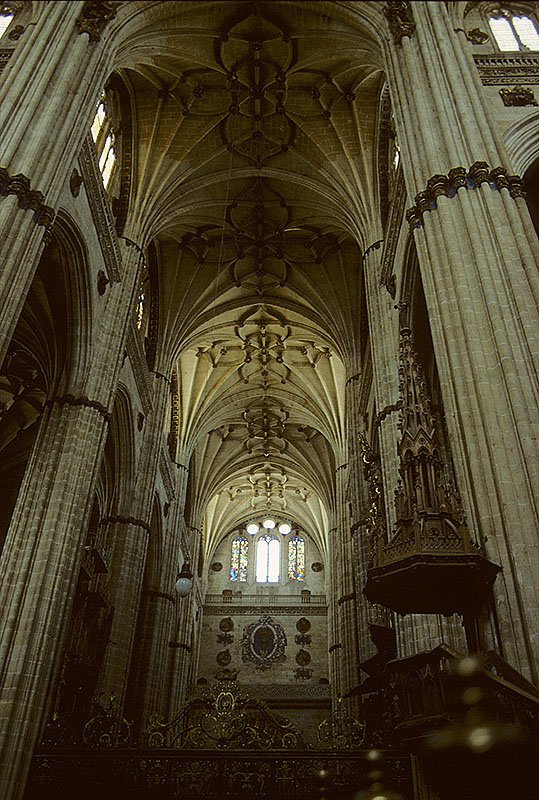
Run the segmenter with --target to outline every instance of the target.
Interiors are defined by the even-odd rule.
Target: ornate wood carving
[[[487,599],[500,567],[487,560],[470,536],[458,494],[447,482],[441,454],[436,421],[432,413],[421,366],[417,360],[411,330],[406,327],[401,330],[400,367],[401,419],[399,426],[402,432],[399,450],[401,480],[395,494],[397,516],[394,537],[374,550],[374,563],[370,566],[364,593],[370,601],[402,613],[475,613]]]

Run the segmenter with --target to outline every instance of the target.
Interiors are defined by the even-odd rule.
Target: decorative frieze
[[[403,38],[407,37],[411,37],[415,30],[415,25],[411,10],[411,3],[397,0],[389,0],[382,10],[388,21],[389,27],[395,43],[401,45]]]
[[[26,176],[21,173],[11,176],[5,168],[0,167],[0,196],[16,195],[18,199],[18,204],[21,209],[27,209],[34,212],[34,220],[36,224],[48,228],[52,225],[55,215],[55,211],[44,203],[44,196],[41,192],[31,189],[30,181]]]
[[[487,162],[477,161],[467,170],[463,167],[455,167],[446,174],[436,174],[427,181],[426,189],[415,196],[415,204],[406,213],[406,218],[412,230],[423,225],[423,214],[437,209],[437,197],[444,196],[450,198],[454,197],[461,188],[472,190],[487,182],[492,190],[508,189],[511,197],[526,197],[522,179],[515,175],[508,175],[506,168],[498,166],[491,169]]]
[[[539,84],[539,53],[522,52],[517,54],[502,53],[482,55],[473,55],[483,85]]]
[[[96,227],[97,233],[109,279],[113,282],[119,282],[121,278],[121,265],[122,261],[114,221],[98,164],[93,141],[89,135],[84,142],[79,157],[79,165],[93,220]]]

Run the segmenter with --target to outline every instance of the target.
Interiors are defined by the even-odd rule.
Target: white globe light
[[[273,519],[267,518],[269,519],[264,520],[262,524],[263,524],[263,527],[267,529],[271,529],[275,528],[276,523]]]
[[[192,587],[192,579],[185,577],[181,577],[176,582],[175,587],[177,594],[181,597],[186,597],[189,593]]]
[[[286,535],[290,533],[292,529],[290,525],[287,523],[281,523],[278,528],[279,532],[283,535]]]
[[[256,534],[259,530],[259,526],[255,523],[250,523],[246,526],[246,530],[249,535],[256,535]]]

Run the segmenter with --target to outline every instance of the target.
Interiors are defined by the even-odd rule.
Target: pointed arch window
[[[240,535],[233,539],[231,549],[230,581],[246,582],[247,578],[248,550],[249,543],[247,537]]]
[[[98,157],[99,166],[103,179],[105,189],[108,190],[111,184],[115,171],[117,161],[115,135],[112,125],[111,117],[108,112],[105,93],[103,93],[100,98],[91,128],[91,134],[95,144]]]
[[[296,535],[289,540],[288,545],[288,579],[301,581],[305,580],[305,542],[303,538]]]
[[[539,51],[539,33],[534,22],[530,17],[521,15],[513,15],[506,11],[501,10],[498,15],[489,17],[489,25],[499,49],[504,52],[524,50]]]
[[[262,583],[275,583],[279,582],[280,576],[280,561],[281,545],[279,540],[275,535],[269,534],[265,534],[259,538],[256,548],[256,567],[255,571],[256,577],[256,581]]]

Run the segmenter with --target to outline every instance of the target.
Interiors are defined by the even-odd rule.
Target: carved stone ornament
[[[29,178],[20,173],[11,177],[6,169],[0,167],[0,196],[16,195],[18,198],[18,204],[21,209],[28,209],[34,211],[34,221],[39,225],[49,228],[53,222],[55,214],[54,210],[44,204],[44,197],[42,193],[31,189]]]
[[[470,43],[476,45],[480,45],[484,44],[489,41],[490,37],[488,33],[478,28],[470,29],[472,30],[467,31],[461,28],[457,28],[454,32],[463,32]]]
[[[474,190],[483,183],[488,183],[491,189],[498,190],[508,188],[511,198],[526,197],[522,179],[515,175],[508,175],[506,169],[500,166],[491,168],[487,162],[479,161],[473,163],[468,170],[460,166],[450,169],[447,175],[436,174],[427,181],[426,189],[415,195],[415,204],[406,213],[406,218],[412,230],[423,225],[423,214],[437,209],[437,198],[443,196],[451,198],[455,196],[459,189]]]
[[[224,667],[229,665],[232,659],[231,654],[229,650],[223,650],[218,653],[216,657],[217,662],[220,666]]]
[[[228,632],[234,629],[234,623],[233,621],[230,617],[226,617],[221,620],[219,624],[219,627],[221,631]]]
[[[310,630],[311,626],[310,622],[307,618],[303,617],[297,621],[296,625],[296,629],[301,633],[306,633]]]
[[[411,37],[415,30],[415,25],[412,15],[410,2],[404,2],[397,0],[389,0],[383,10],[388,22],[391,33],[396,44],[401,45],[402,41],[404,37]]]
[[[77,29],[80,34],[87,33],[91,43],[99,41],[102,32],[108,22],[116,16],[117,10],[122,4],[122,2],[106,2],[98,0],[91,0],[85,3],[81,16],[76,22]]]
[[[242,661],[247,662],[254,662],[257,668],[263,670],[268,669],[274,664],[281,663],[286,660],[285,649],[287,642],[283,627],[269,616],[263,615],[260,619],[245,628],[242,640]]]
[[[107,286],[110,282],[103,270],[99,270],[97,277],[97,287],[99,295],[102,296],[105,292]]]
[[[71,193],[74,198],[78,197],[80,193],[80,189],[83,183],[83,179],[76,168],[74,168],[70,177],[69,185]]]
[[[537,106],[538,104],[533,92],[530,88],[521,86],[515,86],[511,88],[505,87],[500,89],[499,93],[505,106],[512,107]]]
[[[6,16],[11,15],[15,16],[19,12],[23,9],[24,5],[23,0],[15,0],[12,2],[0,2],[0,15]]]
[[[223,568],[223,564],[220,562],[216,561],[211,564],[211,570],[214,572],[220,572]]]
[[[309,652],[301,648],[296,655],[296,662],[301,666],[305,666],[311,662],[311,656]]]
[[[312,571],[316,573],[322,572],[324,568],[324,565],[320,562],[313,562],[311,566]]]

